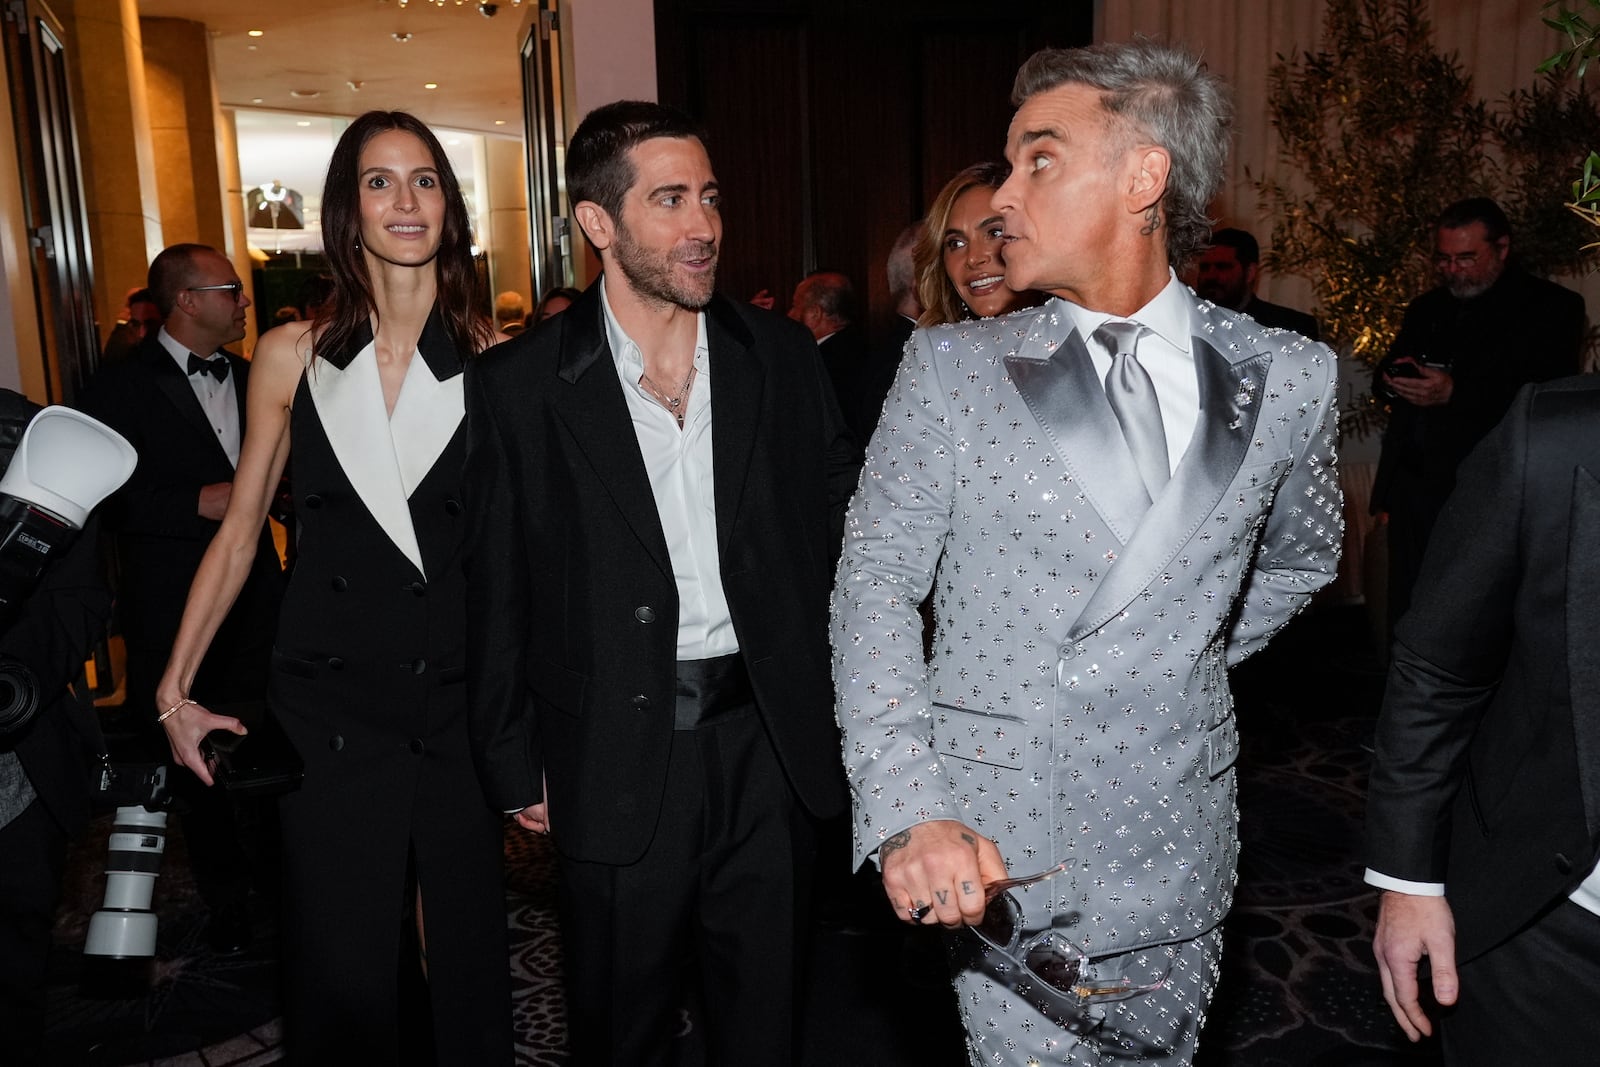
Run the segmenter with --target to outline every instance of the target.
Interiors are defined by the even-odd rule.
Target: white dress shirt
[[[220,381],[210,374],[189,374],[190,351],[170,335],[163,325],[157,335],[160,342],[179,367],[181,373],[186,377],[232,466],[236,468],[239,460],[241,433],[236,377],[230,365],[230,372]],[[217,353],[193,353],[201,358],[227,358]]]
[[[640,348],[625,334],[612,312],[602,278],[601,293],[607,337],[646,468],[669,553],[678,594],[677,660],[699,660],[737,652],[738,645],[721,581],[713,480],[712,394],[704,311],[698,315],[694,360],[695,378],[688,400],[683,427],[639,382],[644,369]],[[664,391],[675,391],[680,382],[655,382]]]
[[[1199,386],[1191,346],[1191,299],[1185,286],[1169,268],[1169,282],[1150,302],[1131,315],[1120,316],[1094,311],[1065,300],[1061,302],[1087,346],[1099,381],[1103,384],[1111,368],[1114,353],[1093,338],[1096,330],[1109,321],[1131,321],[1148,328],[1138,341],[1135,357],[1151,378],[1156,391],[1166,439],[1170,473],[1176,469],[1191,440],[1199,418]]]
[[[1446,896],[1446,887],[1444,883],[1413,882],[1393,877],[1369,868],[1364,873],[1364,880],[1379,889],[1420,896]],[[1569,897],[1573,902],[1595,914],[1600,915],[1600,863]]]

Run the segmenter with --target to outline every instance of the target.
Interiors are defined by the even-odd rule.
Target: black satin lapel
[[[1074,640],[1104,624],[1130,603],[1161,573],[1214,512],[1246,457],[1262,401],[1271,355],[1266,352],[1232,365],[1212,344],[1197,336],[1190,339],[1197,372],[1199,409],[1195,432],[1169,483],[1142,519],[1135,534],[1105,574],[1071,630]]]
[[[671,580],[674,573],[651,486],[619,378],[611,369],[609,350],[606,346],[607,364],[581,376],[556,402],[554,407],[622,516],[663,574]]]
[[[156,383],[161,392],[166,395],[182,417],[200,434],[225,456],[215,430],[211,425],[187,377],[160,343],[154,342],[145,351],[145,357],[151,365]]]
[[[739,320],[716,302],[707,311],[707,338],[712,394],[713,485],[719,549],[726,549],[735,525],[760,421],[765,371],[752,347],[753,337]]]
[[[462,354],[451,339],[437,304],[430,313],[418,342],[418,348],[435,379],[442,382],[461,373],[463,369]]]
[[[561,329],[558,375],[566,381],[576,382],[604,356],[607,370],[612,367],[604,320],[604,307],[601,299],[600,286],[597,282],[588,288],[567,310],[556,317]]]
[[[241,447],[247,427],[247,394],[250,363],[242,357],[225,351],[224,355],[228,359],[235,382],[235,395],[238,411]]]
[[[1600,481],[1581,465],[1574,472],[1567,565],[1566,600],[1566,627],[1569,688],[1577,761],[1587,824],[1591,837],[1600,837],[1600,614],[1595,608],[1600,591]]]
[[[316,352],[317,357],[342,371],[347,368],[357,355],[374,340],[374,335],[369,317],[361,321],[353,331],[348,343],[342,350],[328,353]]]
[[[1118,540],[1126,544],[1151,503],[1083,340],[1074,329],[1048,360],[1031,359],[1019,354],[1006,357],[1005,362],[1011,380],[1052,443],[1075,482]]]

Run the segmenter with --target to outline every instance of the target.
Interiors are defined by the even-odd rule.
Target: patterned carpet
[[[1235,679],[1244,745],[1240,766],[1243,860],[1236,907],[1225,928],[1223,979],[1202,1043],[1198,1067],[1425,1067],[1438,1062],[1434,1050],[1407,1045],[1382,1004],[1369,947],[1375,912],[1375,897],[1361,884],[1360,835],[1369,738],[1382,683],[1358,610],[1331,608],[1304,618]],[[274,932],[270,917],[257,914],[254,949],[236,958],[208,953],[199,936],[204,916],[187,872],[181,834],[170,837],[157,896],[161,932],[153,985],[146,996],[96,1000],[81,994],[83,934],[104,886],[100,873],[109,821],[103,821],[73,853],[48,992],[49,1063],[72,1067],[112,1067],[159,1062],[234,1067],[280,1061]],[[869,921],[819,928],[813,944],[802,1060],[806,1067],[957,1067],[964,1061],[938,940]],[[507,837],[507,906],[519,1065],[566,1065],[561,949],[546,842],[517,832]],[[701,1064],[691,1006],[679,1058],[683,1067]]]

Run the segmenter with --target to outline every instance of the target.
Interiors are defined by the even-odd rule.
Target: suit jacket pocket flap
[[[528,669],[528,687],[539,702],[570,715],[576,716],[581,715],[585,690],[588,680],[586,676],[551,662],[537,660],[530,663]]]
[[[934,730],[936,750],[943,757],[1016,769],[1023,767],[1025,720],[1017,716],[965,709],[935,702],[932,706],[935,723]]]
[[[1239,743],[1235,716],[1230,714],[1226,719],[1209,730],[1205,739],[1208,774],[1210,778],[1216,778],[1232,766],[1238,755]]]

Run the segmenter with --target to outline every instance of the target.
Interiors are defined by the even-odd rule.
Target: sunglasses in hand
[[[1064,861],[1036,874],[999,880],[985,885],[987,904],[982,920],[968,928],[989,948],[1002,955],[1050,991],[1079,1005],[1132,998],[1164,987],[1170,974],[1170,965],[1150,983],[1137,983],[1125,976],[1100,978],[1093,976],[1094,964],[1086,951],[1058,930],[1048,928],[1024,942],[1025,914],[1016,897],[1009,891],[1044,881],[1068,869]]]

